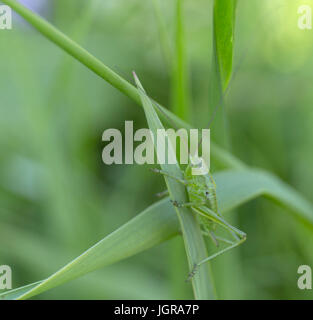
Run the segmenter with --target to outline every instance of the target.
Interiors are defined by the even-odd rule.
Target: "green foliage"
[[[83,7],[84,18],[77,23],[71,38],[15,0],[3,0],[55,45],[67,53],[67,57],[29,30],[16,28],[9,41],[2,40],[3,61],[1,67],[10,80],[2,79],[4,111],[0,118],[2,156],[0,175],[0,243],[1,263],[16,265],[17,284],[45,279],[1,294],[0,299],[27,299],[42,293],[41,297],[88,297],[91,291],[97,297],[164,298],[174,285],[185,290],[181,298],[189,297],[189,285],[184,283],[188,271],[184,272],[184,264],[188,261],[189,268],[212,251],[210,245],[206,248],[193,215],[187,208],[175,211],[168,198],[143,208],[153,202],[154,176],[148,176],[145,167],[104,168],[103,164],[98,166],[99,151],[95,138],[105,126],[117,126],[129,116],[145,125],[143,113],[121,108],[130,101],[116,95],[95,78],[94,73],[142,107],[150,128],[154,131],[166,124],[173,127],[192,128],[191,119],[197,112],[205,123],[208,119],[204,67],[208,59],[206,53],[199,50],[210,29],[202,27],[201,21],[207,22],[209,15],[201,16],[208,3],[177,0],[174,10],[175,49],[172,53],[163,11],[156,9],[162,42],[171,79],[165,81],[159,67],[160,61],[152,55],[154,43],[146,43],[143,35],[151,34],[151,30],[142,30],[130,17],[149,17],[142,4],[130,1],[104,19],[105,11],[93,3]],[[313,215],[312,205],[301,194],[311,199],[312,163],[313,158],[310,146],[312,133],[311,95],[301,97],[301,105],[296,109],[293,103],[298,91],[292,91],[311,71],[309,63],[291,85],[273,66],[263,65],[270,55],[267,49],[268,34],[261,47],[257,47],[255,63],[261,70],[255,71],[247,61],[247,78],[241,78],[236,91],[231,97],[234,107],[230,116],[236,125],[228,134],[234,142],[233,154],[216,144],[211,146],[214,177],[217,183],[217,195],[222,213],[237,209],[248,238],[234,264],[224,263],[224,256],[213,262],[214,282],[207,265],[202,265],[192,284],[195,298],[201,299],[214,298],[214,284],[220,297],[237,298],[239,273],[244,273],[240,287],[240,297],[274,298],[310,297],[294,289],[296,266],[313,261],[311,250]],[[213,10],[213,38],[214,50],[211,79],[214,96],[210,94],[210,112],[221,104],[232,77],[236,1],[215,0]],[[133,68],[146,75],[145,86],[162,101],[171,81],[174,85],[171,94],[177,101],[175,114],[148,97],[137,80],[138,89],[103,63],[103,58],[113,65],[124,65],[128,76]],[[195,62],[192,66],[197,103],[191,108],[188,86],[186,49],[189,29],[196,30],[191,55]],[[184,241],[187,259],[168,262],[167,246],[156,246],[181,234]],[[184,202],[187,196],[183,187],[166,179],[171,198]],[[130,273],[142,275],[143,281],[124,283]],[[184,6],[190,6],[197,19],[191,24]],[[223,117],[213,123],[224,135]],[[88,32],[94,16],[99,33]],[[95,56],[72,40],[83,42],[95,52]],[[250,202],[260,196],[273,200],[278,207],[261,200]],[[164,167],[164,170],[179,174],[179,167]],[[228,289],[220,283],[223,279],[233,280]],[[255,169],[239,160],[237,155],[248,163],[267,169]],[[177,271],[181,284],[169,273],[169,269]],[[60,20],[65,28],[70,24],[63,16]],[[82,276],[98,269],[83,282]],[[64,284],[69,282],[81,290],[76,290]],[[257,6],[252,5],[248,21]],[[70,4],[79,12],[77,1]],[[275,96],[273,88],[277,88],[281,96]],[[251,78],[261,82],[252,86]],[[219,142],[223,140],[217,134],[213,136]],[[124,28],[116,21],[126,21]],[[101,268],[114,264],[111,270]],[[241,35],[248,31],[241,26]],[[113,26],[118,34],[112,36]],[[127,28],[128,38],[122,36]],[[222,268],[216,267],[215,263],[222,263]],[[290,140],[296,147],[290,149]],[[101,13],[100,19],[96,19],[97,12]],[[116,264],[126,259],[125,264]],[[233,212],[227,218],[234,218]]]
[[[124,225],[109,235],[71,262],[42,282],[30,285],[4,293],[0,297],[4,299],[23,299],[31,297],[90,272],[129,257],[142,251],[150,248],[179,234],[180,229],[174,208],[167,197],[166,198],[155,203]],[[248,170],[235,170],[222,171],[214,176],[218,186],[217,195],[221,205],[220,210],[225,213],[257,197],[262,196],[268,197],[281,205],[310,228],[313,229],[313,206],[305,200],[298,193],[275,177],[263,171],[250,169]],[[190,240],[192,230],[188,224],[184,230],[187,234],[186,246],[192,246],[194,242]],[[189,212],[180,212],[180,223],[192,222],[191,218],[183,217]],[[180,196],[175,189],[175,197]],[[191,250],[191,259],[195,258]],[[198,246],[192,250],[199,250]]]

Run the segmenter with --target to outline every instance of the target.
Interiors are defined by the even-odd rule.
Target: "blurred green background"
[[[157,200],[154,193],[164,190],[164,181],[149,171],[149,166],[129,165],[105,166],[100,155],[105,144],[101,141],[103,131],[108,128],[124,129],[124,120],[134,120],[135,130],[147,126],[143,111],[131,101],[45,39],[15,15],[12,30],[0,30],[0,86],[1,98],[0,123],[0,265],[6,264],[12,267],[14,288],[45,278]],[[269,170],[291,185],[312,202],[313,158],[313,96],[312,85],[313,63],[313,30],[300,30],[297,26],[299,4],[313,4],[312,0],[239,0],[235,40],[234,75],[225,101],[227,118],[227,129],[232,153],[248,164]],[[313,299],[313,291],[302,291],[297,288],[298,266],[304,264],[313,266],[313,232],[305,228],[283,209],[262,198],[250,202],[225,216],[248,234],[248,239],[241,247],[214,260],[213,264],[219,299]],[[170,106],[170,71],[162,54],[152,1],[128,0],[85,1],[81,0],[51,0],[45,2],[40,13],[55,25],[122,76],[131,81],[131,71],[136,70],[149,94],[165,106]],[[48,299],[181,299],[192,298],[191,286],[185,280],[188,273],[182,239],[175,238],[153,249],[49,291],[35,298]],[[194,124],[204,127],[210,121],[209,98],[211,35],[211,0],[187,0],[185,5],[187,41]],[[174,0],[159,0],[171,39],[173,34]],[[213,164],[213,171],[221,169]]]

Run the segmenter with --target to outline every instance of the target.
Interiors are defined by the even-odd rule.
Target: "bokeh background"
[[[5,264],[12,266],[14,288],[45,278],[157,200],[154,194],[165,189],[163,180],[149,171],[149,166],[130,165],[106,166],[101,159],[103,131],[108,128],[124,129],[124,120],[134,120],[135,130],[147,126],[142,109],[63,52],[14,15],[13,30],[0,30],[0,90],[1,94],[0,125],[0,265]],[[234,74],[225,101],[228,134],[231,152],[249,165],[269,170],[291,185],[312,202],[313,160],[313,94],[312,85],[313,63],[313,30],[299,30],[297,8],[302,4],[313,5],[313,0],[239,0],[235,39]],[[23,2],[46,18],[122,76],[131,81],[131,71],[136,70],[149,94],[164,105],[170,107],[170,71],[162,53],[152,1],[128,0],[62,0],[30,1]],[[249,235],[244,245],[216,259],[213,263],[219,298],[227,299],[313,299],[313,291],[302,291],[297,288],[297,266],[304,264],[313,266],[313,233],[305,228],[283,209],[262,198],[248,203],[226,216]],[[182,238],[175,238],[155,248],[114,265],[97,271],[36,297],[42,299],[181,299],[192,298],[191,285],[185,282],[187,270]],[[208,108],[212,42],[211,31],[211,0],[186,0],[185,12],[193,117],[193,123],[203,127],[211,120]],[[174,0],[159,0],[171,40],[173,36]]]

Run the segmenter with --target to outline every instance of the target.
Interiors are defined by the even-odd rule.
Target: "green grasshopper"
[[[203,233],[211,238],[216,246],[219,246],[219,241],[229,244],[229,246],[213,254],[199,262],[194,264],[193,269],[189,275],[188,280],[190,280],[195,274],[198,267],[204,263],[209,261],[221,254],[238,246],[246,240],[246,234],[240,230],[231,225],[223,219],[222,215],[219,213],[216,194],[216,185],[213,178],[205,164],[204,160],[196,156],[189,155],[190,162],[183,173],[183,179],[159,169],[152,169],[152,171],[162,174],[183,184],[187,189],[189,202],[185,203],[180,203],[171,200],[174,206],[179,207],[190,207],[198,217]],[[215,235],[215,229],[220,226],[234,237],[232,241]],[[158,195],[162,196],[167,194],[167,192],[163,192]],[[159,106],[151,101],[156,107],[160,110]],[[198,174],[193,174],[195,170]],[[134,73],[135,79],[138,78]]]
[[[227,247],[213,254],[201,261],[195,264],[193,269],[189,275],[188,280],[190,280],[195,274],[198,267],[202,264],[211,260],[221,254],[238,246],[246,240],[246,234],[228,223],[223,218],[218,209],[218,206],[216,192],[216,185],[212,176],[209,172],[202,175],[192,175],[192,169],[198,167],[199,165],[195,163],[194,159],[190,157],[191,160],[183,173],[184,178],[182,179],[174,176],[164,171],[157,169],[152,169],[153,172],[159,173],[173,179],[181,183],[186,187],[189,199],[189,202],[185,203],[179,203],[176,201],[172,201],[173,205],[177,207],[190,207],[197,216],[203,233],[211,238],[215,245],[218,247],[220,241],[228,244]],[[218,236],[214,233],[218,225],[225,229],[232,236],[233,240],[229,240]],[[158,194],[161,196],[165,195],[165,193]],[[202,162],[202,158],[198,158]]]

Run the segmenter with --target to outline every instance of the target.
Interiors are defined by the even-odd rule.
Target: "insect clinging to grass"
[[[177,181],[185,186],[188,196],[188,202],[184,203],[180,203],[175,200],[171,200],[175,207],[189,207],[197,216],[203,233],[211,238],[215,245],[218,247],[220,242],[228,243],[228,246],[198,262],[194,263],[194,266],[187,279],[191,279],[195,274],[199,266],[225,252],[234,248],[242,243],[246,240],[246,234],[228,223],[219,212],[216,193],[216,184],[203,159],[197,156],[193,156],[189,154],[189,163],[183,172],[183,177],[178,177],[161,169],[152,169],[153,172],[159,173]],[[135,73],[134,76],[140,95],[152,103],[151,99],[146,94],[140,82]],[[229,233],[233,239],[231,240],[216,235],[216,230],[218,226]],[[158,195],[164,196],[168,193],[163,192]]]
[[[223,242],[230,245],[225,248],[213,254],[201,261],[195,264],[193,269],[190,273],[188,279],[192,278],[196,272],[196,270],[200,265],[237,246],[244,242],[246,239],[246,234],[228,223],[222,216],[219,211],[218,206],[216,192],[216,184],[210,172],[202,175],[194,175],[191,169],[200,167],[196,164],[194,157],[190,157],[190,162],[183,173],[184,178],[182,179],[174,176],[162,170],[156,169],[152,169],[153,172],[159,173],[168,177],[174,179],[185,186],[188,194],[189,202],[185,203],[178,203],[176,200],[172,201],[173,205],[177,207],[190,207],[195,214],[197,214],[198,218],[203,234],[210,237],[217,248],[220,242]],[[232,236],[233,240],[226,239],[215,234],[216,226],[220,226]],[[201,160],[200,163],[203,164],[203,160],[199,158],[196,160]]]

